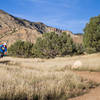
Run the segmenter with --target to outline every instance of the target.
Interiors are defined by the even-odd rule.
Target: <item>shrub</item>
[[[81,44],[75,44],[75,51],[72,51],[77,55],[83,54],[85,50],[84,49],[83,45]]]
[[[90,54],[98,52],[96,50],[96,48],[92,48],[90,47],[89,49],[89,47],[85,49],[86,52]]]
[[[20,40],[16,42],[8,48],[8,55],[12,56],[23,57],[31,57],[32,55],[31,51],[32,51],[33,44],[28,42],[25,42]]]
[[[47,33],[43,34],[43,37],[42,38],[38,38],[35,45],[33,47],[32,52],[35,58],[36,57],[44,57],[48,58],[58,56],[62,56],[67,55],[72,53],[73,49],[73,42],[70,36],[65,33],[59,34],[54,33],[56,32],[50,32],[52,33]]]
[[[84,40],[83,38],[84,42],[84,45],[88,53],[89,52],[93,53],[96,52],[100,52],[100,15],[95,17],[94,17],[90,19],[90,21],[86,26],[84,30],[85,34],[84,35]]]

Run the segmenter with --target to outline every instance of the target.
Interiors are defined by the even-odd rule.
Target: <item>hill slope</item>
[[[0,10],[0,41],[6,41],[8,42],[8,46],[9,46],[15,42],[15,41],[21,39],[19,40],[28,41],[34,43],[38,37],[42,36],[43,33],[50,32],[55,32],[59,34],[65,31],[56,28],[50,27],[40,22],[31,22],[27,20],[18,18],[11,15],[7,13],[2,10]],[[82,36],[80,39],[80,36],[72,34],[72,32],[68,31],[66,31],[66,33],[71,35],[74,41],[78,43],[82,43]]]

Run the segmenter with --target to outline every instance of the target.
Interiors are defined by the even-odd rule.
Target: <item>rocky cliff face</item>
[[[28,41],[34,43],[35,43],[35,42],[37,38],[42,36],[43,33],[51,32],[55,32],[59,34],[61,34],[63,31],[59,29],[51,27],[48,26],[40,22],[31,22],[27,20],[23,19],[17,18],[1,10],[0,11],[0,41],[2,42],[6,41],[4,42],[8,42],[8,46],[9,46],[18,40]],[[80,41],[81,43],[80,39],[80,36],[76,35],[78,36],[76,36],[69,31],[66,31],[66,33],[71,35],[74,41],[78,42]]]

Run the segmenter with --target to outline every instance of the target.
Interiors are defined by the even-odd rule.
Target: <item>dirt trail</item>
[[[78,97],[70,99],[68,100],[100,100],[100,86],[94,89],[91,89],[88,93]],[[89,79],[98,83],[100,83],[100,72],[74,72],[84,78]]]

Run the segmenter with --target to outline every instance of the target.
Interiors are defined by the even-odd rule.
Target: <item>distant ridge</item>
[[[65,31],[52,27],[48,26],[41,22],[32,22],[25,19],[18,18],[13,16],[2,10],[0,10],[0,41],[3,42],[1,41],[6,41],[8,42],[8,46],[9,46],[18,40],[28,41],[34,43],[35,43],[35,42],[37,38],[42,36],[43,33],[52,32],[56,32],[57,34],[61,34],[63,32],[67,32],[65,33],[70,34],[74,41],[74,42],[78,43],[82,43],[82,35],[81,37],[77,35],[75,35],[70,31]]]

